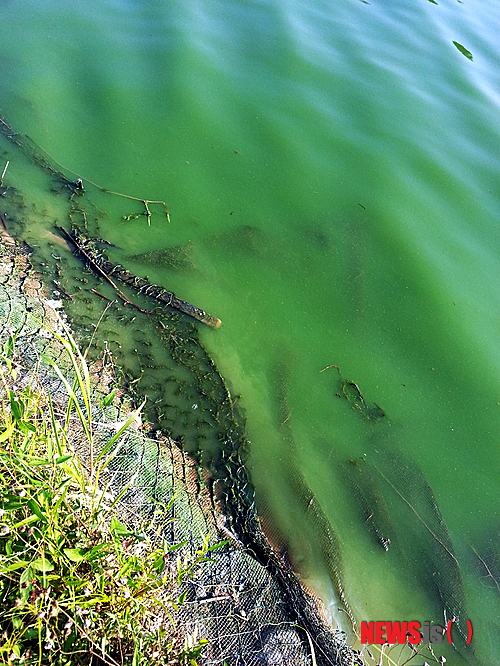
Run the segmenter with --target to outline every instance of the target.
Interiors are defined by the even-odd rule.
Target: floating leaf
[[[467,58],[471,61],[473,61],[473,57],[471,52],[467,50],[464,46],[459,43],[455,41],[453,41],[453,43],[460,52]]]

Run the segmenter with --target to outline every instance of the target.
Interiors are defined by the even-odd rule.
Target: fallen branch
[[[52,282],[56,288],[60,293],[63,296],[69,300],[72,300],[72,295],[68,293],[58,280],[53,280]]]
[[[146,310],[134,303],[124,294],[101,268],[90,253],[79,244],[76,239],[63,228],[58,227],[75,246],[93,268],[112,285],[120,299],[123,301],[124,305],[129,305],[146,314],[154,314],[154,311],[150,310]]]
[[[116,285],[110,277],[113,276],[139,293],[144,294],[193,318],[213,328],[220,328],[221,320],[198,308],[178,298],[171,292],[157,285],[151,284],[148,280],[136,276],[120,266],[115,264],[95,252],[91,241],[75,231],[71,235],[63,228],[59,227],[65,236],[70,240],[93,268],[113,286],[122,300],[144,312],[151,313],[151,311],[145,311],[129,301]]]

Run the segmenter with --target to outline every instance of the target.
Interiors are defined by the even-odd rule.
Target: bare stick
[[[340,371],[337,365],[329,365],[319,371],[321,373],[328,369],[332,368],[336,368],[339,372],[340,374]]]
[[[0,179],[0,186],[3,186],[3,179],[5,175],[9,164],[9,160],[8,159],[4,168],[2,175]]]
[[[62,295],[69,300],[72,300],[72,295],[67,292],[58,280],[54,280],[52,281],[54,285],[61,294]]]
[[[491,578],[495,584],[498,590],[500,591],[500,587],[498,582],[493,575],[491,571],[484,560],[479,554],[473,546],[472,549],[474,553],[478,558],[481,562],[485,568],[488,574],[487,578],[488,577]]]
[[[42,147],[27,135],[25,136],[39,149],[44,153],[57,165],[62,169],[68,172],[82,180],[92,185],[103,192],[143,203],[148,221],[148,225],[150,225],[150,221],[151,213],[148,207],[148,204],[163,204],[168,222],[170,223],[170,217],[168,209],[165,202],[161,200],[150,200],[116,192],[103,187],[88,179],[83,177],[79,174],[61,164],[54,158]]]
[[[111,299],[104,295],[94,289],[90,289],[91,292],[97,295],[105,300],[110,302],[111,303],[113,302]],[[114,301],[115,302],[117,302],[118,301]]]

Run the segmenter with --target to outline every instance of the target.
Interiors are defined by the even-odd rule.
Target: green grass
[[[65,385],[68,395],[66,404],[54,406],[49,395],[29,387],[16,393],[11,388],[17,376],[16,338],[12,334],[1,346],[0,463],[0,664],[132,664],[196,664],[206,642],[195,635],[179,638],[172,614],[185,600],[180,590],[185,579],[194,574],[214,548],[207,538],[189,561],[175,560],[171,554],[179,544],[153,545],[148,536],[148,526],[135,533],[117,519],[117,501],[99,483],[122,434],[138,414],[134,412],[121,430],[104,445],[96,456],[92,419],[91,388],[87,364],[67,330],[65,337],[60,339],[70,359],[73,379],[69,380],[58,367],[52,364]],[[85,439],[87,464],[85,468],[70,445],[72,424],[76,415]],[[102,408],[113,400],[111,395],[100,402]]]

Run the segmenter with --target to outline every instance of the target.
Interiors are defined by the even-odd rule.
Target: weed
[[[206,538],[192,559],[172,565],[172,553],[180,544],[154,546],[148,537],[148,528],[135,533],[117,519],[118,502],[127,488],[116,498],[99,485],[102,474],[115,454],[121,436],[141,410],[134,411],[116,434],[96,454],[92,419],[91,388],[88,367],[69,332],[65,329],[65,337],[58,336],[70,360],[73,379],[68,379],[54,362],[50,361],[68,393],[66,405],[53,404],[50,396],[31,386],[16,392],[9,387],[16,378],[15,335],[11,335],[0,350],[0,361],[3,367],[0,424],[0,664],[56,664],[60,666],[96,664],[139,666],[143,664],[196,664],[206,641],[194,634],[182,639],[177,635],[172,614],[186,599],[180,591],[183,582],[195,572],[215,547]],[[75,413],[88,450],[86,468],[69,443]],[[101,407],[111,404],[112,394],[100,402]]]

